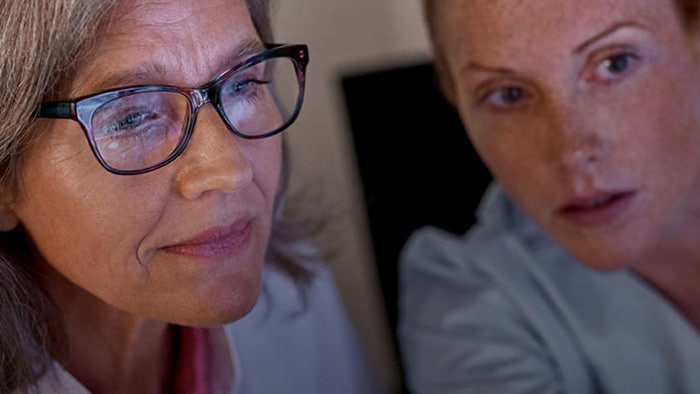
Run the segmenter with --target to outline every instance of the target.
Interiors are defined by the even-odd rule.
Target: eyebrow
[[[599,33],[581,43],[574,48],[573,53],[579,53],[583,51],[592,44],[610,35],[623,28],[629,28],[646,29],[645,25],[632,21],[622,21],[613,24],[603,30]],[[469,61],[466,66],[461,69],[461,73],[462,73],[468,70],[475,71],[479,71],[495,73],[506,75],[517,74],[513,69],[496,66],[491,66],[474,61]]]
[[[100,79],[90,89],[98,92],[122,86],[130,86],[143,84],[146,81],[151,81],[156,80],[166,73],[166,69],[159,63],[146,63],[133,69],[121,70]],[[246,58],[259,53],[265,49],[265,45],[258,39],[251,38],[238,45],[234,50],[221,61],[217,68],[221,70],[242,63]]]
[[[575,47],[573,53],[577,54],[582,52],[588,47],[594,43],[612,34],[620,29],[630,27],[640,29],[645,29],[647,28],[643,25],[633,21],[621,21],[611,25],[592,37],[584,41],[580,44]]]

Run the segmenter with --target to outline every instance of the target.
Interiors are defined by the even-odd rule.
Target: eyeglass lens
[[[144,169],[161,163],[166,160],[177,150],[185,135],[192,112],[190,100],[184,93],[170,91],[137,92],[127,96],[122,96],[103,104],[93,112],[90,125],[96,149],[106,164],[113,168],[128,171]],[[220,107],[227,123],[241,135],[251,137],[266,135],[286,125],[296,113],[299,97],[299,84],[294,63],[290,58],[271,58],[229,75],[220,82],[219,97]]]

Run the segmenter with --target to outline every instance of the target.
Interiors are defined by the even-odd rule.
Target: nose
[[[553,161],[570,171],[582,171],[599,163],[609,155],[613,147],[610,130],[614,126],[606,116],[592,107],[569,101],[569,105],[561,105],[553,112],[548,129],[550,130],[546,137],[550,155]]]
[[[216,111],[212,106],[207,105],[199,111],[191,138],[185,151],[178,160],[180,165],[176,181],[179,194],[185,199],[194,200],[205,194],[212,192],[227,193],[233,193],[244,188],[253,181],[253,169],[251,163],[244,153],[240,144],[240,138],[229,131]]]

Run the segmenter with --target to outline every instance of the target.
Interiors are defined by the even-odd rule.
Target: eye
[[[225,87],[224,92],[227,96],[232,97],[246,97],[255,94],[258,86],[265,85],[271,82],[270,81],[257,79],[253,78],[247,78],[247,79],[231,81],[229,85]]]
[[[228,94],[233,95],[246,94],[251,88],[251,84],[254,82],[258,82],[250,79],[239,81],[234,82],[227,91]]]
[[[623,52],[614,54],[602,60],[596,67],[594,79],[595,78],[605,81],[614,81],[622,78],[634,70],[640,61],[640,57],[634,53],[630,52]]]
[[[506,109],[514,107],[518,105],[527,98],[527,93],[523,88],[515,86],[506,86],[487,92],[479,101],[487,104],[493,107],[501,109]]]
[[[144,113],[133,113],[128,115],[122,119],[116,122],[119,129],[131,129],[139,126],[142,122],[148,115]]]
[[[107,133],[111,133],[119,131],[130,130],[135,129],[141,126],[142,122],[154,118],[154,114],[150,112],[139,111],[128,112],[126,115],[121,115],[114,118],[112,122],[104,127],[103,132]]]

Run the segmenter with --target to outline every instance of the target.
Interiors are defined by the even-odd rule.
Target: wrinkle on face
[[[133,2],[121,3],[111,13],[120,17],[111,19],[101,31],[100,37],[90,54],[91,58],[109,58],[111,53],[118,53],[121,57],[125,53],[133,52],[134,58],[124,59],[126,64],[133,67],[122,72],[115,71],[113,76],[103,77],[97,81],[93,78],[84,78],[74,83],[70,88],[71,98],[117,87],[144,84],[163,84],[190,87],[200,86],[238,61],[263,50],[264,46],[257,35],[252,35],[224,60],[211,56],[218,51],[217,43],[212,41],[212,37],[226,35],[234,37],[247,30],[248,24],[232,24],[227,15],[216,14],[220,21],[213,21],[211,17],[212,11],[226,4],[227,0],[219,0],[215,2],[190,2],[187,7],[171,7],[178,11],[167,14],[159,11],[160,7],[167,7],[173,0],[154,2],[143,0]],[[205,36],[193,36],[181,28],[181,24],[191,24],[195,22],[210,29],[218,29]],[[83,70],[86,75],[97,74],[104,74],[104,70],[114,69],[114,64],[103,64],[98,62],[90,65]],[[137,29],[149,32],[149,42],[142,42],[134,37],[132,32]],[[148,62],[140,62],[143,53],[149,53]],[[182,44],[174,47],[169,43],[176,40]],[[159,38],[162,43],[153,42]]]

